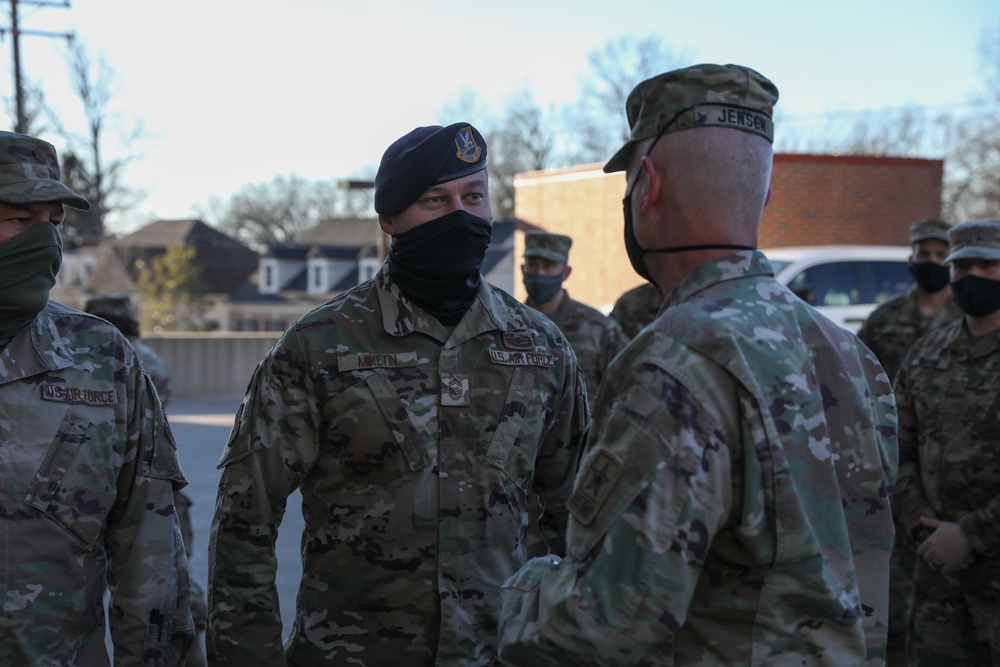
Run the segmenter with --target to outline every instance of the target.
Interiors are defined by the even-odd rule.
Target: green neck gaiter
[[[0,244],[0,349],[4,346],[18,333],[29,325],[47,304],[50,290],[54,285],[62,258],[62,239],[57,227],[50,222],[44,222]]]

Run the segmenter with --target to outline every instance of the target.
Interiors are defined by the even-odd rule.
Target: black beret
[[[394,142],[384,153],[374,181],[374,206],[377,213],[390,216],[399,214],[413,203],[432,185],[457,179],[487,168],[487,145],[481,134],[470,123],[462,122],[443,127],[439,126],[418,127]]]

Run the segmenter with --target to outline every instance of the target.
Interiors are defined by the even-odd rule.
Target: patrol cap
[[[416,128],[390,145],[383,155],[374,180],[374,207],[377,213],[390,216],[398,214],[413,204],[428,187],[460,178],[487,168],[487,145],[481,134],[469,123],[461,122],[446,126],[428,126]]]
[[[912,245],[924,240],[933,239],[949,242],[948,233],[952,226],[951,224],[943,220],[935,218],[929,218],[915,223],[910,227],[909,234],[910,244]]]
[[[556,262],[565,263],[568,259],[568,255],[572,242],[572,237],[538,230],[532,230],[525,233],[525,249],[524,258],[537,257]]]
[[[948,263],[960,259],[983,259],[1000,260],[1000,219],[983,219],[965,222],[952,227],[949,231],[950,252],[944,262]]]
[[[0,130],[0,201],[15,204],[26,204],[59,201],[75,209],[88,210],[92,207],[87,200],[60,182],[60,169],[55,148],[50,143],[28,135]]]
[[[625,107],[631,133],[628,141],[605,165],[604,172],[609,173],[626,170],[634,144],[659,135],[692,128],[712,126],[736,129],[756,134],[773,143],[774,128],[772,118],[773,108],[778,98],[778,90],[770,80],[752,69],[737,65],[700,64],[661,74],[639,83],[628,96]]]
[[[108,294],[89,298],[83,310],[106,320],[127,335],[138,335],[138,320],[130,294]]]

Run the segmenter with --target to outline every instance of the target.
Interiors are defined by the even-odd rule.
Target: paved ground
[[[231,430],[241,396],[211,396],[174,399],[167,409],[167,416],[177,442],[182,466],[189,484],[184,491],[193,500],[192,517],[194,536],[193,555],[190,562],[192,576],[205,588],[207,581],[207,562],[208,540],[220,471],[216,467]],[[285,637],[290,628],[294,610],[296,592],[301,573],[299,550],[302,524],[300,496],[296,493],[290,499],[277,542],[278,564],[277,582]]]

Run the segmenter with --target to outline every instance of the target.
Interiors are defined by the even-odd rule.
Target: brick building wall
[[[943,166],[942,160],[787,154],[775,154],[772,175],[772,197],[763,214],[759,236],[759,246],[763,248],[779,246],[845,244],[860,245],[906,245],[909,225],[918,220],[940,215]]]
[[[940,216],[943,162],[939,160],[870,157],[776,154],[772,175],[772,197],[762,217],[759,239],[760,248],[799,245],[851,244],[906,245],[908,226],[921,218]],[[540,229],[573,237],[570,261],[573,271],[565,286],[573,298],[606,311],[623,292],[643,282],[631,267],[624,248],[622,206],[625,184],[624,173],[603,174],[601,163],[567,168],[526,172],[515,177],[515,216],[521,223],[521,230]],[[523,232],[515,238],[514,261],[520,266],[523,250]],[[515,297],[527,298],[520,280],[515,284]]]

